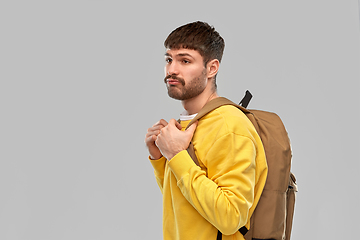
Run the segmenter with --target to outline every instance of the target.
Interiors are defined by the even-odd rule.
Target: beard
[[[167,75],[164,80],[166,84],[169,78],[176,80],[180,82],[180,84],[176,85],[168,85],[167,83],[168,94],[171,98],[178,100],[187,100],[195,97],[199,95],[205,90],[206,86],[205,81],[206,83],[206,70],[204,70],[201,74],[200,76],[194,78],[186,84],[184,80],[184,79],[178,77],[173,75]]]

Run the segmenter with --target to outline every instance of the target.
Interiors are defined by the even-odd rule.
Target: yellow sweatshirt
[[[258,201],[264,186],[267,174],[267,165],[262,143],[252,124],[242,112],[234,106],[227,105],[218,108],[200,119],[192,140],[197,157],[201,167],[197,166],[185,150],[179,153],[168,162],[164,157],[157,160],[151,160],[154,170],[156,179],[163,195],[163,240],[205,240],[216,239],[218,228],[223,234],[223,240],[234,239],[244,239],[238,229],[245,225],[249,228],[251,215]],[[190,121],[182,121],[181,125],[184,130]]]

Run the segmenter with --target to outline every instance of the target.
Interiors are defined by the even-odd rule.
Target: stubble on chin
[[[172,98],[178,100],[187,100],[195,97],[199,95],[205,90],[206,86],[203,81],[205,81],[206,75],[206,71],[203,71],[201,75],[195,78],[191,81],[186,84],[185,85],[185,80],[174,75],[169,75],[164,78],[164,83],[165,81],[168,91],[168,96]],[[167,79],[173,79],[178,81],[182,84],[174,85],[170,85],[167,83]]]
[[[181,100],[181,101],[190,99],[195,97],[199,95],[205,90],[205,86],[202,86],[199,78],[196,78],[191,84],[185,85],[174,85],[176,86],[167,85],[169,98],[170,97],[177,100]]]
[[[170,97],[177,100],[184,100],[183,97],[184,93],[183,93],[182,89],[181,89],[177,86],[172,86],[167,85],[168,93],[169,97]]]

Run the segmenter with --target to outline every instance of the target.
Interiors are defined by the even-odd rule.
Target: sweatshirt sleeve
[[[230,235],[235,233],[240,228],[246,224],[248,220],[248,212],[254,201],[255,169],[256,146],[250,138],[229,133],[217,140],[208,153],[203,162],[207,162],[207,168],[208,176],[193,162],[186,150],[179,153],[168,163],[176,178],[178,186],[184,196],[197,211],[225,235]]]
[[[165,157],[161,157],[161,158],[157,160],[153,160],[149,158],[149,159],[154,169],[154,171],[155,177],[161,191],[162,192],[163,192],[163,188],[164,178],[165,169],[166,161],[167,161]]]

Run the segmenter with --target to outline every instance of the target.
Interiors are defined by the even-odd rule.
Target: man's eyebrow
[[[180,53],[175,56],[182,57],[188,57],[195,58],[193,56],[187,53]],[[172,57],[172,55],[168,53],[165,53],[165,56],[169,56]]]
[[[181,53],[177,54],[177,56],[182,57],[189,57],[193,58],[193,56],[187,53]]]

